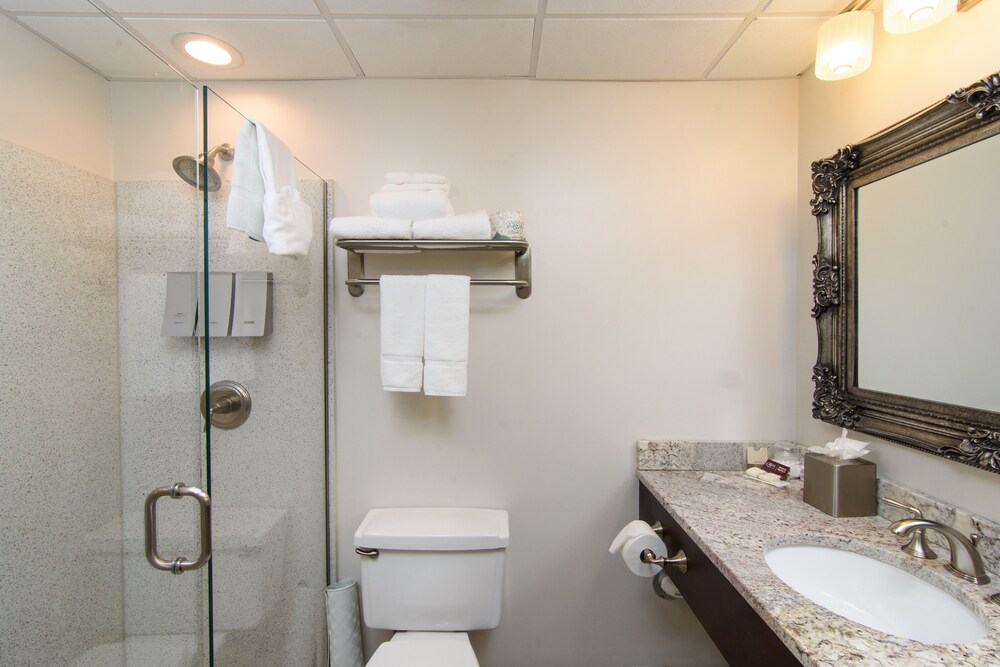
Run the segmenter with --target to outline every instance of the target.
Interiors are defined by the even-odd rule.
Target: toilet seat
[[[382,643],[375,652],[366,667],[480,667],[466,633],[452,632],[397,632],[390,641]]]

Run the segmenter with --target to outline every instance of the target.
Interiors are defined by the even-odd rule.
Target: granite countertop
[[[901,552],[899,540],[888,530],[890,522],[880,517],[833,518],[803,502],[801,482],[795,481],[786,488],[775,488],[748,478],[742,472],[668,471],[639,471],[638,477],[799,660],[807,666],[861,665],[870,666],[932,665],[952,667],[984,667],[1000,663],[1000,606],[988,602],[988,596],[1000,590],[1000,577],[994,576],[989,584],[978,586],[956,578],[945,570],[948,549],[940,549],[937,561],[919,561]],[[961,601],[989,625],[990,635],[978,642],[966,644],[930,645],[889,635],[848,620],[817,605],[787,586],[770,570],[763,557],[768,548],[784,544],[818,544],[834,546],[868,556],[896,566],[940,587]]]

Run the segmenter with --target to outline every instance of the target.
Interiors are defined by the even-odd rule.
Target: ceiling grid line
[[[194,81],[192,76],[154,45],[132,26],[121,16],[116,13],[101,0],[88,0],[93,6],[101,10],[105,15],[145,48],[160,59],[164,64],[190,83]]]
[[[539,54],[541,46],[541,40],[547,6],[547,0],[538,0],[536,12],[534,20],[528,76],[530,78],[536,78]]]
[[[366,78],[364,70],[353,51],[348,41],[337,24],[332,12],[326,4],[325,0],[314,0],[316,6],[322,16],[325,20],[353,70],[356,78]]]
[[[735,44],[743,35],[750,26],[766,8],[770,4],[771,0],[760,0],[759,5],[747,15],[730,40],[726,43],[704,71],[701,78],[707,80],[711,73]]]

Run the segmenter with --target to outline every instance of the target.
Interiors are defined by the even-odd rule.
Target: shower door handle
[[[203,491],[180,482],[172,485],[156,488],[147,497],[145,503],[145,552],[147,560],[155,569],[180,574],[186,571],[195,570],[205,565],[212,556],[211,529],[211,498]],[[167,496],[173,499],[188,497],[194,498],[199,503],[200,511],[200,556],[192,562],[183,556],[167,561],[158,554],[157,540],[156,507],[158,499]]]

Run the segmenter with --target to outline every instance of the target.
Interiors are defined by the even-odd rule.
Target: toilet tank
[[[503,590],[505,551],[509,543],[508,514],[503,510],[463,508],[388,508],[370,510],[356,532],[354,542],[357,552],[362,555],[361,582],[362,609],[366,625],[372,628],[420,631],[465,631],[495,628],[499,624]]]

